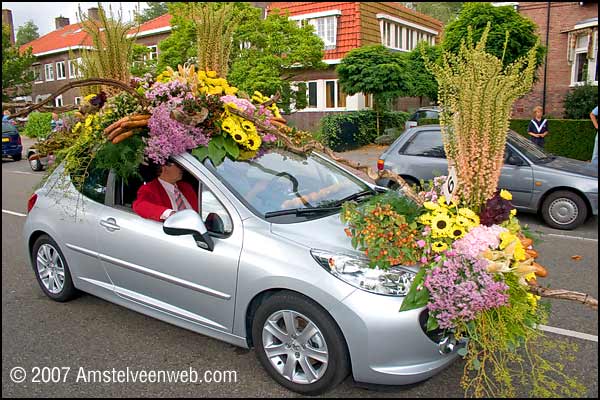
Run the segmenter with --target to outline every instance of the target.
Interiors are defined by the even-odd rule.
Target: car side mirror
[[[222,219],[218,214],[212,212],[208,214],[206,218],[205,225],[208,231],[219,234],[225,234],[225,230],[224,223]]]
[[[508,157],[507,164],[518,166],[522,166],[525,165],[525,162],[519,157],[512,154]]]
[[[197,212],[191,209],[188,209],[179,211],[167,218],[163,224],[163,231],[167,234],[176,236],[192,234],[194,238],[199,246],[210,251],[214,251],[214,243],[212,239],[209,235],[206,226]]]

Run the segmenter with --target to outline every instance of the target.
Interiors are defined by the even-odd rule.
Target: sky
[[[41,37],[55,29],[55,18],[61,16],[69,18],[71,24],[78,22],[77,15],[79,4],[85,14],[90,7],[97,7],[98,2],[2,2],[2,9],[8,9],[12,11],[13,22],[15,30],[15,38],[19,26],[23,25],[29,20],[33,20],[34,24],[38,26],[38,31]],[[115,14],[121,5],[123,12],[123,19],[129,22],[132,18],[133,10],[138,7],[142,10],[147,8],[146,2],[99,2],[108,10],[109,4]]]

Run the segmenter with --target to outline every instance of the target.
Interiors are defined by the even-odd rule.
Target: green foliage
[[[581,120],[562,120],[548,119],[549,133],[545,138],[545,144],[544,148],[549,152],[557,155],[584,161],[591,159],[596,131],[592,123],[589,119]],[[527,132],[530,119],[515,119],[510,121],[510,128],[516,132],[529,139],[530,137]]]
[[[145,144],[141,136],[136,134],[130,138],[118,144],[114,144],[108,141],[98,149],[95,156],[96,164],[96,168],[109,170],[113,169],[117,176],[121,177],[126,184],[130,177],[140,177],[139,170],[139,166],[143,161]]]
[[[521,15],[511,6],[494,7],[490,3],[465,3],[457,19],[445,26],[442,43],[444,50],[454,53],[458,53],[461,43],[467,36],[469,25],[473,30],[473,39],[475,43],[479,41],[487,24],[491,22],[491,28],[486,46],[486,51],[502,60],[505,67],[518,59],[527,55],[528,51],[534,47],[538,39],[537,27],[533,21]],[[536,67],[542,65],[546,49],[539,45],[536,51]],[[507,30],[509,36],[505,53],[504,48]]]
[[[402,4],[421,13],[428,15],[439,20],[445,25],[457,17],[464,2],[402,2]]]
[[[32,112],[28,117],[23,133],[26,137],[32,138],[45,139],[52,131],[51,127],[52,113],[48,112]]]
[[[136,13],[135,18],[136,22],[141,24],[165,14],[168,13],[168,8],[166,2],[145,2],[149,6],[140,13]]]
[[[132,62],[130,72],[132,76],[141,77],[148,73],[153,75],[157,75],[157,59],[149,60],[149,54],[150,50],[145,46],[137,44],[134,44],[132,50]]]
[[[191,20],[185,18],[179,15],[178,9],[181,3],[168,3],[168,8],[169,12],[173,17],[171,21],[172,30],[169,36],[158,44],[159,49],[158,70],[161,71],[165,70],[168,65],[176,70],[178,65],[183,65],[190,61],[195,60],[197,56],[196,39],[196,30],[194,25]]]
[[[439,119],[429,118],[418,119],[418,126],[427,125],[433,125],[438,124],[440,123]]]
[[[350,96],[358,93],[373,94],[374,98],[374,106],[376,110],[384,110],[388,101],[397,97],[410,95],[410,88],[408,75],[408,61],[400,52],[393,52],[382,45],[371,45],[357,48],[348,52],[336,69],[342,90]]]
[[[441,46],[431,46],[422,41],[419,46],[409,53],[402,53],[407,59],[407,70],[406,77],[409,87],[408,92],[403,95],[413,97],[426,97],[435,102],[438,96],[438,87],[437,82],[434,76],[426,67],[421,51],[426,53],[430,60],[438,60],[441,56]]]
[[[31,87],[31,82],[35,79],[34,74],[30,67],[35,60],[35,56],[33,56],[31,46],[23,52],[19,52],[19,48],[10,44],[10,31],[7,24],[2,24],[2,97],[3,101],[8,101],[11,95],[16,93],[17,85],[25,92],[29,91]]]
[[[29,20],[19,27],[17,31],[16,38],[16,45],[19,46],[30,42],[40,37],[38,30],[38,28],[32,20]]]
[[[576,87],[565,96],[564,105],[565,110],[564,114],[564,118],[569,119],[585,119],[589,118],[589,113],[598,105],[598,87],[587,83],[585,85]]]
[[[242,22],[234,37],[234,42],[231,60],[231,70],[227,78],[231,84],[248,93],[253,93],[256,89],[265,95],[270,96],[278,92],[282,95],[280,105],[286,113],[290,111],[290,104],[295,102],[295,109],[305,108],[307,104],[305,83],[297,91],[291,90],[291,81],[299,74],[307,70],[322,69],[327,67],[322,61],[324,44],[322,40],[314,34],[314,28],[310,25],[300,27],[293,21],[275,11],[267,16],[263,21],[260,17],[260,9],[254,7],[249,17]]]
[[[335,151],[341,151],[356,148],[371,143],[388,128],[402,128],[410,114],[405,112],[383,112],[381,115],[381,121],[378,132],[377,127],[377,112],[370,110],[359,111],[340,114],[327,115],[321,121],[321,142]]]

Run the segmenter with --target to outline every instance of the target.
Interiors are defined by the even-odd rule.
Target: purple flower
[[[425,247],[426,243],[424,240],[419,240],[416,242],[419,247],[421,248]]]

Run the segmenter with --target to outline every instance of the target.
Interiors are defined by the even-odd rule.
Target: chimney
[[[11,46],[15,44],[14,26],[13,24],[12,11],[8,9],[2,9],[2,24],[4,25],[8,25],[10,30],[10,40]]]
[[[71,24],[69,18],[63,17],[62,15],[56,18],[55,17],[55,22],[56,30],[60,29]]]
[[[93,20],[99,20],[99,10],[97,7],[93,7],[88,9],[88,17]]]

